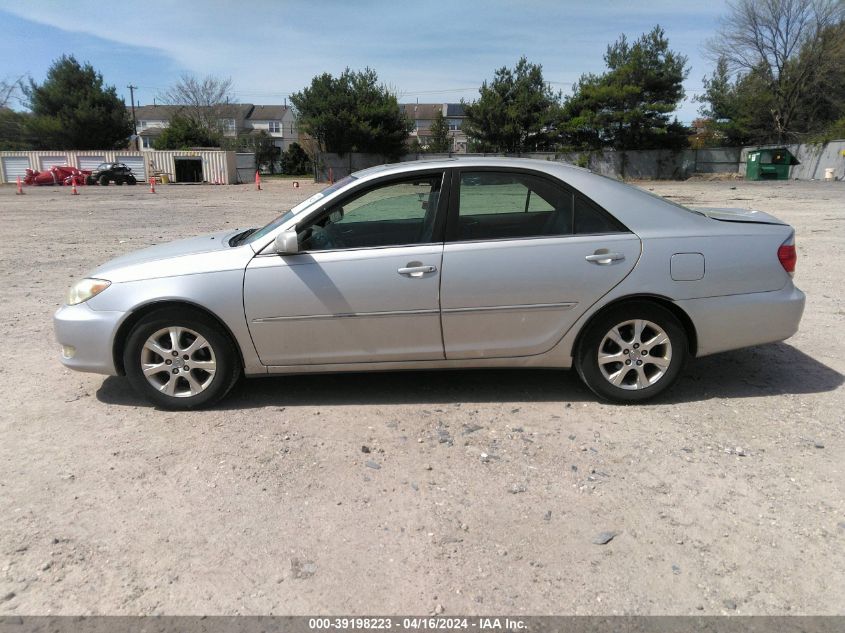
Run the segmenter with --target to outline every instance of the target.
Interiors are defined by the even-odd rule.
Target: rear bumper
[[[785,340],[797,332],[805,304],[805,295],[790,282],[783,289],[776,291],[677,301],[678,305],[689,315],[696,329],[698,344],[697,357],[744,347]]]
[[[125,313],[113,311],[93,311],[86,303],[70,306],[64,305],[55,312],[53,319],[56,339],[63,348],[60,360],[67,367],[73,370],[111,375],[117,375],[112,352],[114,337]]]

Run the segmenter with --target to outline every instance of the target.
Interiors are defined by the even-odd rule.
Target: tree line
[[[98,150],[127,148],[134,130],[130,113],[113,86],[106,86],[101,75],[88,63],[82,64],[71,55],[64,55],[51,65],[42,84],[21,77],[0,81],[0,150]],[[255,152],[257,163],[273,164],[278,161],[285,173],[301,174],[309,172],[308,157],[298,143],[293,143],[282,154],[266,131],[232,138],[225,136],[220,120],[230,112],[232,81],[211,76],[200,79],[187,74],[157,98],[163,103],[179,107],[177,112],[154,142],[154,149],[172,150],[206,147]],[[8,107],[15,102],[24,105],[29,111],[16,111]]]
[[[582,74],[569,95],[553,90],[543,75],[542,66],[522,56],[513,67],[495,69],[492,80],[482,82],[477,100],[464,104],[466,117],[463,130],[468,138],[470,151],[511,153],[535,151],[674,149],[790,142],[816,142],[845,137],[845,4],[840,0],[733,0],[717,34],[707,44],[707,54],[716,67],[712,74],[703,78],[703,91],[695,96],[701,117],[687,127],[674,114],[686,96],[684,84],[689,75],[688,58],[671,48],[665,32],[659,25],[631,42],[624,34],[606,48],[604,72]],[[347,69],[338,79],[326,74],[314,79],[311,86],[291,97],[298,111],[300,129],[313,137],[322,150],[344,154],[350,151],[397,154],[407,149],[402,139],[414,124],[399,115],[396,97],[387,87],[378,85],[375,72],[369,69],[357,74]],[[435,152],[449,150],[448,128],[440,112],[432,123],[428,146],[414,148]],[[374,98],[387,117],[372,117]]]
[[[663,149],[825,140],[845,137],[845,4],[840,0],[733,0],[718,32],[706,45],[715,70],[703,78],[703,91],[695,97],[701,117],[690,127],[679,122],[675,113],[686,96],[684,84],[689,75],[688,58],[671,48],[665,32],[659,25],[630,42],[624,34],[606,48],[603,72],[582,74],[568,95],[552,89],[539,65],[522,56],[513,67],[496,68],[490,81],[482,82],[477,99],[465,103],[464,128],[470,151],[514,153],[532,151]],[[133,127],[125,105],[92,66],[65,55],[54,63],[42,84],[18,77],[0,82],[0,149],[107,149],[125,146]],[[401,109],[395,92],[380,82],[374,69],[355,71],[347,68],[338,76],[323,72],[290,98],[310,150],[343,154],[356,151],[396,157],[410,150],[440,152],[452,149],[448,125],[441,111],[435,115],[425,145],[408,146],[414,123]],[[185,77],[158,98],[182,108],[154,143],[159,150],[203,146],[252,149],[263,160],[279,158],[268,134],[229,139],[220,127],[220,114],[231,98],[231,79]],[[296,156],[285,157],[291,162],[303,161],[304,152],[298,145]],[[16,100],[29,109],[24,113],[7,107]]]

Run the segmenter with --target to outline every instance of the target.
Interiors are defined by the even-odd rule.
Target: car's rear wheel
[[[687,358],[688,342],[684,327],[669,310],[650,302],[632,302],[613,307],[599,315],[590,325],[579,345],[576,362],[577,370],[588,387],[602,398],[619,402],[637,402],[652,398],[668,389],[676,380]]]
[[[126,181],[128,185],[136,185],[137,181],[135,177],[131,175],[129,176],[128,176]]]
[[[108,176],[104,175],[103,175],[101,176],[100,176],[98,181],[101,186],[106,186],[109,184],[109,180]]]
[[[226,395],[240,376],[241,370],[236,349],[228,334],[212,319],[197,310],[167,308],[151,313],[135,325],[128,338],[123,357],[127,377],[135,390],[158,406],[169,409],[184,410],[211,405]]]

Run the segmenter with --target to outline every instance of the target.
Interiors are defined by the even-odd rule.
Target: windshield
[[[262,238],[320,199],[324,198],[345,187],[357,178],[351,175],[338,181],[302,202],[297,205],[290,210],[284,213],[265,226],[249,235],[242,243],[248,244]]]

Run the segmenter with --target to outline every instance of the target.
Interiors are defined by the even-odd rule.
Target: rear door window
[[[621,224],[583,196],[546,178],[526,173],[480,171],[460,173],[460,184],[458,222],[455,239],[462,241],[560,236],[580,234],[611,233],[625,231]]]

